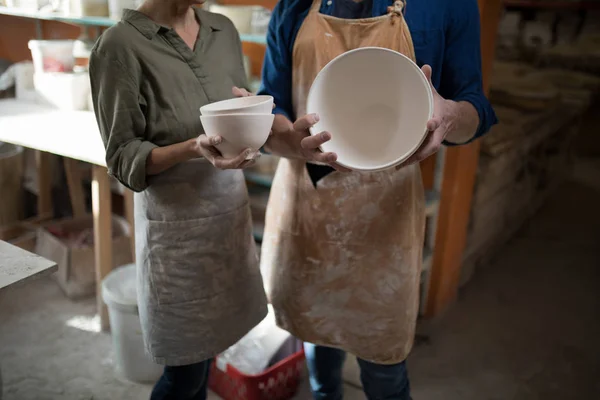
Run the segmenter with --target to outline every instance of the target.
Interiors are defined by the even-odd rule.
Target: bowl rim
[[[267,114],[268,113],[236,113],[232,114],[226,114],[204,115],[200,115],[200,118],[222,118],[226,117],[230,118],[235,117],[263,117],[272,116],[274,119],[275,115],[275,114],[271,113]]]
[[[274,100],[273,96],[267,95],[258,95],[254,96],[248,96],[257,99],[262,100],[247,106],[241,107],[232,107],[224,109],[216,110],[211,110],[215,105],[237,99],[241,99],[244,97],[236,97],[215,102],[207,104],[199,108],[200,113],[202,114],[206,111],[213,112],[218,111],[219,113],[226,112],[230,112],[236,110],[240,110],[251,107],[255,106],[259,106],[269,102],[273,102]]]
[[[387,48],[371,46],[354,49],[343,53],[333,59],[324,67],[318,73],[310,87],[306,102],[307,110],[310,98],[314,93],[315,83],[327,69],[344,58],[355,53],[365,51],[379,51],[388,52],[400,57],[409,63],[414,70],[418,71],[418,74],[427,89],[429,109],[428,114],[428,121],[432,119],[434,110],[433,92],[425,75],[415,62],[407,56],[397,51]],[[348,165],[342,162],[336,161],[336,164],[354,171],[369,172],[375,172],[385,170],[398,165],[410,158],[416,152],[426,139],[428,131],[426,125],[420,141],[410,150],[402,156],[394,160],[382,165],[374,167],[358,167]],[[309,130],[311,137],[320,133],[312,126]],[[324,151],[321,145],[319,150]]]

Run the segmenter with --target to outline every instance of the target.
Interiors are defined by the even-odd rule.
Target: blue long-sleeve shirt
[[[479,13],[477,0],[407,0],[405,17],[412,36],[418,66],[429,64],[432,68],[432,83],[442,97],[456,101],[466,101],[472,104],[478,112],[480,123],[473,140],[485,134],[497,121],[496,115],[484,94],[482,84]],[[262,74],[262,83],[259,93],[273,95],[276,106],[275,113],[285,115],[292,121],[296,119],[292,104],[292,51],[297,34],[312,4],[312,0],[280,0],[273,12],[267,36],[267,49]],[[372,0],[372,17],[380,16],[387,13],[387,7],[393,4],[393,0]],[[334,13],[336,0],[329,1],[323,0],[320,12],[329,16]]]

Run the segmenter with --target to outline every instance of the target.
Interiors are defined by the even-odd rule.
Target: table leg
[[[4,399],[3,398],[3,381],[1,369],[2,368],[2,364],[0,361],[0,400]],[[3,295],[1,292],[0,294],[0,306],[2,303],[3,299]]]
[[[588,10],[582,9],[578,11],[578,21],[573,39],[575,40],[579,38],[581,34],[586,23],[587,18],[588,14]]]
[[[106,275],[113,269],[112,235],[112,219],[111,188],[108,174],[106,168],[94,164],[92,174],[92,203],[94,226],[95,266],[96,271],[97,291],[96,290],[98,312],[100,317],[101,327],[103,331],[107,331],[109,327],[107,308],[102,299],[101,284]]]
[[[74,217],[81,217],[86,214],[85,203],[82,186],[82,180],[79,168],[78,161],[76,160],[64,157],[63,161],[68,187],[72,209]]]
[[[38,215],[53,215],[52,194],[52,175],[51,160],[52,154],[40,151],[36,151],[35,156],[38,180],[38,188],[37,211]]]
[[[560,12],[555,14],[553,22],[551,28],[551,38],[552,36],[551,42],[552,46],[554,46],[558,43],[559,29],[560,24],[562,20],[562,12],[561,14]]]
[[[124,193],[125,209],[125,215],[130,227],[130,234],[132,257],[133,262],[135,262],[135,234],[134,211],[134,192],[128,189],[125,189]]]

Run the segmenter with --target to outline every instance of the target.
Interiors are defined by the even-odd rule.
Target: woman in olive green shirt
[[[106,150],[106,160],[109,173],[135,192],[135,216],[139,311],[146,348],[154,361],[166,366],[162,377],[154,389],[151,399],[204,399],[206,395],[206,379],[211,359],[235,343],[266,316],[266,302],[253,239],[247,192],[241,169],[253,163],[249,148],[233,159],[224,159],[214,146],[222,139],[205,137],[199,118],[199,108],[208,103],[233,97],[232,88],[246,86],[239,35],[227,18],[190,7],[203,1],[179,0],[147,0],[137,11],[126,10],[120,23],[106,31],[95,46],[90,61],[90,70],[94,108]]]

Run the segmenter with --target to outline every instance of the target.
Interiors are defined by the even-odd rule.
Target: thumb
[[[252,95],[245,89],[234,86],[232,89],[232,94],[236,97],[247,97]]]
[[[437,130],[440,127],[441,123],[441,119],[439,118],[433,118],[427,122],[427,129],[429,132],[433,132]]]
[[[316,114],[309,114],[297,120],[293,125],[294,130],[297,131],[306,131],[317,123],[319,122],[319,116]]]
[[[432,80],[432,69],[430,65],[426,64],[421,68],[421,69],[427,80],[433,92],[433,93],[437,93],[437,92],[433,85]]]
[[[427,80],[431,85],[432,70],[431,66],[427,64],[424,64],[421,69]]]

